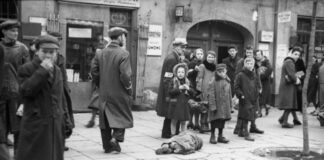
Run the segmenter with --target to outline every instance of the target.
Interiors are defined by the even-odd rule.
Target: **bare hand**
[[[180,85],[179,88],[180,90],[185,89],[183,85]]]
[[[44,59],[41,64],[41,66],[45,68],[46,70],[51,71],[53,70],[53,64],[52,60],[48,59]]]
[[[190,89],[188,85],[186,84],[182,85],[184,86],[184,89],[189,90]]]
[[[302,84],[301,83],[301,82],[299,78],[298,77],[296,81],[296,85]]]

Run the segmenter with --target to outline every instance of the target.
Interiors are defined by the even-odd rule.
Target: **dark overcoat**
[[[296,109],[298,108],[297,103],[297,88],[295,84],[297,79],[296,74],[295,66],[295,62],[292,58],[288,57],[284,59],[283,66],[282,66],[280,82],[279,89],[278,101],[279,109],[287,110],[288,109]]]
[[[264,60],[260,62],[259,70],[260,79],[262,86],[262,92],[260,98],[260,105],[270,104],[271,96],[271,75],[273,71],[272,65],[271,65],[269,60],[266,57]],[[263,68],[265,69],[263,70],[262,68]],[[260,71],[262,69],[263,71]]]
[[[231,58],[230,56],[226,58],[225,57],[222,61],[222,63],[226,64],[227,68],[227,74],[231,81],[231,90],[234,91],[234,83],[236,72],[237,65],[238,63],[242,58],[241,58],[237,55],[236,54],[235,58]],[[234,94],[233,92],[232,94]]]
[[[132,100],[131,94],[132,92],[131,78],[132,74],[129,52],[119,46],[117,42],[113,41],[104,49],[101,52],[97,52],[93,60],[92,64],[91,73],[94,81],[99,88],[99,102],[100,106],[99,113],[99,124],[101,129],[106,129],[105,120],[104,118],[106,117],[110,127],[113,128],[129,128],[133,127],[133,117],[131,112]]]
[[[0,144],[3,143],[4,143],[7,141],[6,130],[7,132],[6,121],[6,110],[5,106],[0,104]],[[3,82],[2,84],[3,80],[4,74],[3,75],[4,61],[4,51],[1,45],[0,47],[0,88],[2,88]],[[1,104],[1,100],[0,102]]]
[[[295,62],[296,72],[303,71],[305,74],[304,75],[300,77],[301,83],[302,84],[297,85],[297,107],[298,105],[297,111],[302,111],[303,101],[302,92],[305,76],[306,78],[306,67],[303,60],[300,58]]]
[[[156,107],[156,111],[158,116],[166,117],[168,114],[168,105],[169,107],[167,96],[168,98],[168,94],[169,84],[173,76],[173,67],[177,64],[181,62],[179,55],[174,49],[172,52],[165,57],[162,67],[160,82],[158,94]]]
[[[258,76],[255,71],[251,71],[245,68],[243,68],[243,70],[236,75],[235,81],[234,83],[235,93],[239,99],[239,103],[238,118],[251,121],[255,120],[257,118],[257,114],[256,113],[259,107],[259,95],[261,87],[259,81]]]
[[[208,100],[209,104],[208,113],[208,121],[219,120],[230,120],[231,118],[232,95],[231,89],[230,80],[228,77],[224,78],[220,76],[216,73],[215,78],[214,77],[209,85]]]
[[[312,102],[315,106],[317,104],[317,100],[316,99],[318,91],[318,78],[319,68],[321,64],[317,62],[313,64],[311,68],[311,71],[308,84],[307,91],[307,102],[310,103]]]
[[[21,121],[21,125],[19,141],[16,160],[63,160],[64,144],[64,137],[63,135],[64,131],[62,126],[63,122],[63,108],[62,104],[63,90],[63,81],[62,74],[59,67],[55,65],[54,70],[52,75],[40,65],[41,61],[37,56],[32,61],[24,65],[18,70],[18,74],[20,83],[20,91],[24,104],[24,113]]]
[[[320,65],[318,74],[319,78],[319,97],[318,95],[319,105],[320,114],[324,119],[324,64],[322,61],[321,67]]]

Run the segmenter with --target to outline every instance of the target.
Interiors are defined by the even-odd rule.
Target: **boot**
[[[191,121],[187,126],[187,129],[194,129],[194,125]]]
[[[114,152],[115,150],[116,153],[120,153],[121,152],[121,148],[118,141],[114,138],[113,137],[110,141],[111,145],[111,151]]]
[[[283,123],[282,126],[282,128],[293,128],[295,126],[289,123]]]
[[[244,139],[248,141],[255,141],[254,138],[251,137],[250,134],[245,135],[245,138]]]
[[[233,134],[239,134],[240,129],[241,131],[242,125],[242,120],[240,119],[238,119],[234,130]]]
[[[171,138],[171,119],[165,118],[163,125],[162,132],[162,133],[161,137],[164,138]]]
[[[199,124],[196,125],[192,128],[195,130],[199,130],[200,132],[201,128]]]
[[[250,133],[264,134],[263,133],[265,132],[262,130],[258,129],[255,123],[255,119],[254,121],[251,121]]]
[[[211,134],[210,141],[208,141],[212,144],[217,144],[216,137],[215,139],[215,134]]]
[[[243,121],[242,124],[243,124],[242,127],[243,125],[242,130],[244,135],[244,139],[248,141],[254,141],[254,140],[250,135],[248,131],[248,121],[246,120],[241,120]]]
[[[294,119],[293,122],[294,125],[301,125],[302,124],[298,119]]]
[[[217,140],[219,143],[228,143],[229,141],[229,140],[222,136],[219,136]]]
[[[243,129],[240,129],[238,132],[238,137],[244,137],[245,136],[244,133]]]
[[[88,124],[85,125],[86,128],[90,128],[94,127],[95,123],[95,121],[94,120],[90,120],[88,123]]]

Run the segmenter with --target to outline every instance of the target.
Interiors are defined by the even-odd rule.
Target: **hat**
[[[49,31],[48,34],[49,35],[50,35],[57,38],[57,39],[61,40],[62,38],[62,34],[58,32],[53,32]]]
[[[221,70],[226,69],[227,65],[226,67],[226,64],[222,63],[216,65],[216,70]]]
[[[323,59],[324,57],[323,53],[321,52],[317,52],[319,53],[315,53],[317,54],[315,55],[317,59]]]
[[[178,74],[177,73],[178,68],[183,67],[185,70],[185,75],[187,75],[188,71],[188,67],[186,63],[179,63],[173,67],[173,72],[174,76]]]
[[[44,35],[40,36],[37,38],[35,44],[37,49],[38,48],[51,48],[58,49],[59,47],[59,42],[57,38],[50,35]]]
[[[111,38],[112,37],[117,37],[123,34],[127,35],[127,33],[128,33],[126,29],[119,27],[113,27],[111,28],[110,28],[108,32],[108,36]]]
[[[173,46],[179,46],[182,45],[180,46],[187,45],[187,42],[185,38],[174,38],[176,39],[172,42]]]
[[[20,27],[20,23],[18,21],[14,20],[6,20],[8,21],[4,21],[4,22],[0,24],[0,29],[2,30],[3,29],[7,30],[13,28],[19,28]]]

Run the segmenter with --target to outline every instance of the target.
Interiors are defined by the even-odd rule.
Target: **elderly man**
[[[62,74],[60,68],[55,63],[57,56],[57,51],[59,47],[59,41],[54,37],[49,35],[39,36],[36,42],[36,57],[34,57],[33,61],[25,64],[19,68],[18,73],[20,84],[20,92],[25,105],[21,125],[21,132],[20,139],[18,147],[16,160],[63,160],[64,145],[63,128],[62,126],[63,122],[63,108],[62,104],[64,91]]]
[[[161,138],[170,138],[171,136],[171,119],[168,118],[168,99],[167,101],[168,93],[168,87],[169,83],[173,76],[173,68],[174,66],[182,61],[183,54],[185,47],[186,49],[187,42],[182,39],[176,38],[173,42],[173,48],[172,52],[165,57],[162,68],[160,82],[159,91],[157,100],[156,111],[158,116],[165,117],[165,119],[163,125],[162,134]]]
[[[93,80],[99,88],[99,123],[101,132],[103,147],[106,153],[114,152],[118,154],[121,150],[119,143],[124,141],[125,129],[133,127],[133,117],[131,112],[132,100],[132,88],[131,79],[132,73],[129,52],[122,47],[126,44],[126,38],[127,32],[125,29],[118,27],[113,27],[108,32],[111,42],[106,48],[96,54],[92,64],[91,73],[93,77]]]
[[[4,36],[0,43],[0,44],[4,49],[4,76],[3,85],[0,89],[0,102],[1,108],[5,108],[7,114],[6,119],[7,134],[12,132],[14,135],[14,148],[16,152],[18,142],[19,132],[19,117],[17,117],[16,113],[20,102],[18,90],[19,90],[17,76],[17,71],[20,66],[28,61],[29,61],[29,55],[28,48],[23,44],[17,40],[18,36],[18,30],[20,26],[20,22],[13,20],[8,20],[0,24],[0,29]]]

